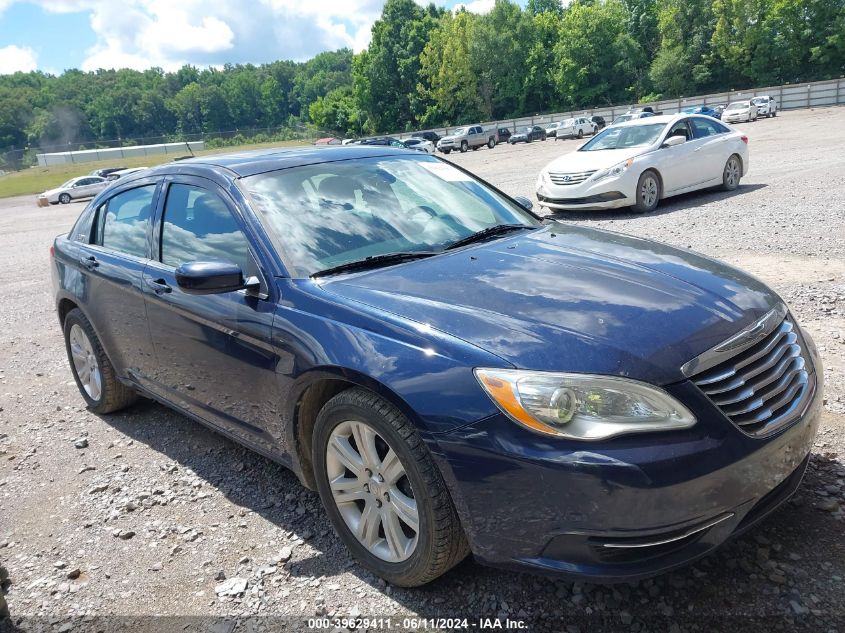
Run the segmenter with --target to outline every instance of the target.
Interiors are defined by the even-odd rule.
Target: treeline
[[[227,65],[221,70],[186,67],[168,74],[160,69],[83,72],[72,69],[57,77],[37,72],[0,76],[0,146],[36,146],[115,139],[135,140],[153,136],[175,137],[228,130],[303,125],[354,135],[499,119],[558,109],[573,109],[841,76],[845,71],[845,0],[574,0],[564,8],[559,0],[529,0],[525,9],[508,0],[497,0],[492,11],[484,15],[419,6],[414,0],[386,0],[381,17],[373,26],[371,46],[355,56],[349,49],[323,53],[304,63],[281,61],[263,65]]]

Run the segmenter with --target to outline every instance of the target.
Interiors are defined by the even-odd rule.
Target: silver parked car
[[[45,206],[58,203],[67,204],[74,200],[94,197],[103,190],[110,184],[108,180],[102,177],[89,175],[71,179],[60,186],[56,188],[46,191],[38,196],[37,201],[39,206]]]

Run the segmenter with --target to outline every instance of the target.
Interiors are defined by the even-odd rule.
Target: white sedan
[[[541,171],[536,184],[536,193],[541,205],[554,209],[587,210],[630,207],[638,213],[653,211],[661,199],[707,187],[720,186],[726,190],[735,190],[749,167],[748,137],[708,116],[677,114],[638,119],[606,128],[578,149],[553,161]]]
[[[436,149],[433,143],[423,138],[414,137],[401,141],[409,149],[428,154],[434,154]]]
[[[90,198],[95,196],[105,189],[110,183],[107,179],[102,177],[89,175],[71,179],[58,187],[44,192],[37,197],[38,206],[45,206],[58,203],[67,204],[76,199]]]
[[[555,140],[572,137],[581,138],[585,135],[594,134],[598,126],[587,118],[582,117],[568,119],[560,123],[556,130]]]
[[[745,100],[731,103],[726,107],[721,116],[721,120],[726,123],[749,122],[758,119],[758,109],[756,104],[749,100]]]

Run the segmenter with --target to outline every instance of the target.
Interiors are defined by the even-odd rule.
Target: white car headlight
[[[685,429],[693,426],[697,421],[688,409],[662,389],[639,381],[610,376],[570,373],[556,373],[521,370],[477,368],[475,375],[486,392],[502,411],[518,424],[540,433],[578,440],[599,440],[630,433]]]
[[[630,158],[608,169],[606,169],[597,171],[592,177],[593,182],[609,177],[615,177],[620,175],[626,171],[634,162],[634,158]]]

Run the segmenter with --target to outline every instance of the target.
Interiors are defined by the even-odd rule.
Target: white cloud
[[[463,6],[467,11],[478,14],[485,14],[490,12],[493,8],[495,4],[495,0],[473,0],[472,2],[466,3],[461,3],[455,6],[455,11]]]
[[[384,0],[250,0],[210,2],[203,0],[28,0],[53,13],[90,12],[90,24],[97,41],[87,52],[80,66],[85,70],[126,67],[141,69],[159,66],[171,71],[186,63],[202,66],[214,66],[226,63],[259,63],[280,59],[305,60],[322,51],[348,47],[358,52],[369,44],[372,24],[380,15]],[[0,11],[5,6],[20,0],[0,0]]]
[[[0,49],[0,74],[11,74],[18,71],[26,72],[36,70],[37,66],[37,55],[33,49],[28,47],[20,47],[13,45],[9,45]]]

